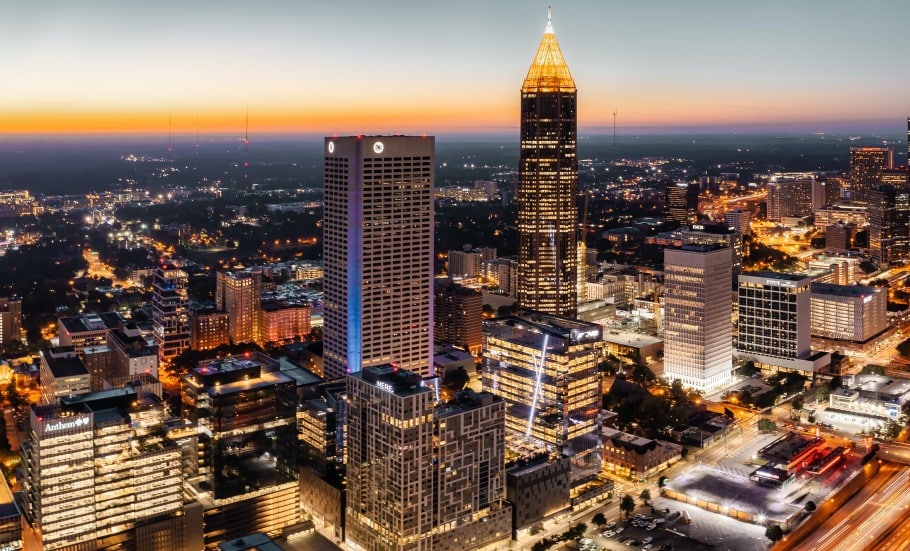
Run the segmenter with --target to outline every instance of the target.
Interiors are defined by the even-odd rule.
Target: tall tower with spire
[[[518,299],[522,307],[551,314],[574,317],[577,310],[577,244],[578,210],[576,199],[578,185],[577,144],[577,90],[553,30],[549,8],[546,30],[521,88],[521,130],[519,181],[517,192],[519,239],[519,262]]]

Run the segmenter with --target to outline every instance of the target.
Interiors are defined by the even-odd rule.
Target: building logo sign
[[[55,422],[48,422],[45,426],[44,431],[45,433],[54,432],[66,429],[79,428],[86,427],[89,423],[89,417],[81,417],[70,420],[59,420]]]

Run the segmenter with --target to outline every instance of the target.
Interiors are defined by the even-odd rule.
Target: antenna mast
[[[617,159],[617,155],[616,132],[616,119],[618,112],[615,107],[612,113],[613,117],[613,145],[614,163]]]
[[[168,144],[167,151],[170,152],[172,151],[172,113],[169,113],[169,129]]]
[[[247,188],[249,187],[248,170],[249,165],[248,158],[248,151],[249,137],[248,133],[249,113],[249,108],[247,103],[245,119],[245,132],[243,141],[244,143],[244,160],[243,164],[244,168],[244,187]]]

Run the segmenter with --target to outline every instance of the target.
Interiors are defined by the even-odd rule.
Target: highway
[[[889,534],[897,524],[903,521],[910,506],[910,470],[905,466],[892,463],[884,463],[879,473],[872,479],[855,495],[835,511],[829,512],[825,510],[825,503],[820,506],[820,511],[814,514],[828,514],[827,519],[806,538],[798,544],[787,548],[799,551],[863,551],[874,547],[874,543]]]

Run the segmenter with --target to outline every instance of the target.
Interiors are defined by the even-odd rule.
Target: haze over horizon
[[[488,3],[472,0],[413,8],[407,1],[327,3],[180,2],[168,0],[152,4],[110,4],[98,1],[11,5],[0,29],[0,47],[10,53],[0,94],[0,135],[45,134],[160,134],[172,129],[175,135],[241,134],[248,107],[250,134],[463,133],[516,133],[520,86],[545,27],[547,3],[512,0]],[[683,3],[656,0],[649,2],[608,3],[566,2],[553,5],[553,25],[579,90],[579,131],[593,134],[611,132],[615,108],[618,126],[627,132],[897,131],[910,108],[905,92],[910,76],[895,69],[910,5],[898,0],[874,0],[861,9],[846,0],[736,4],[714,1]]]

